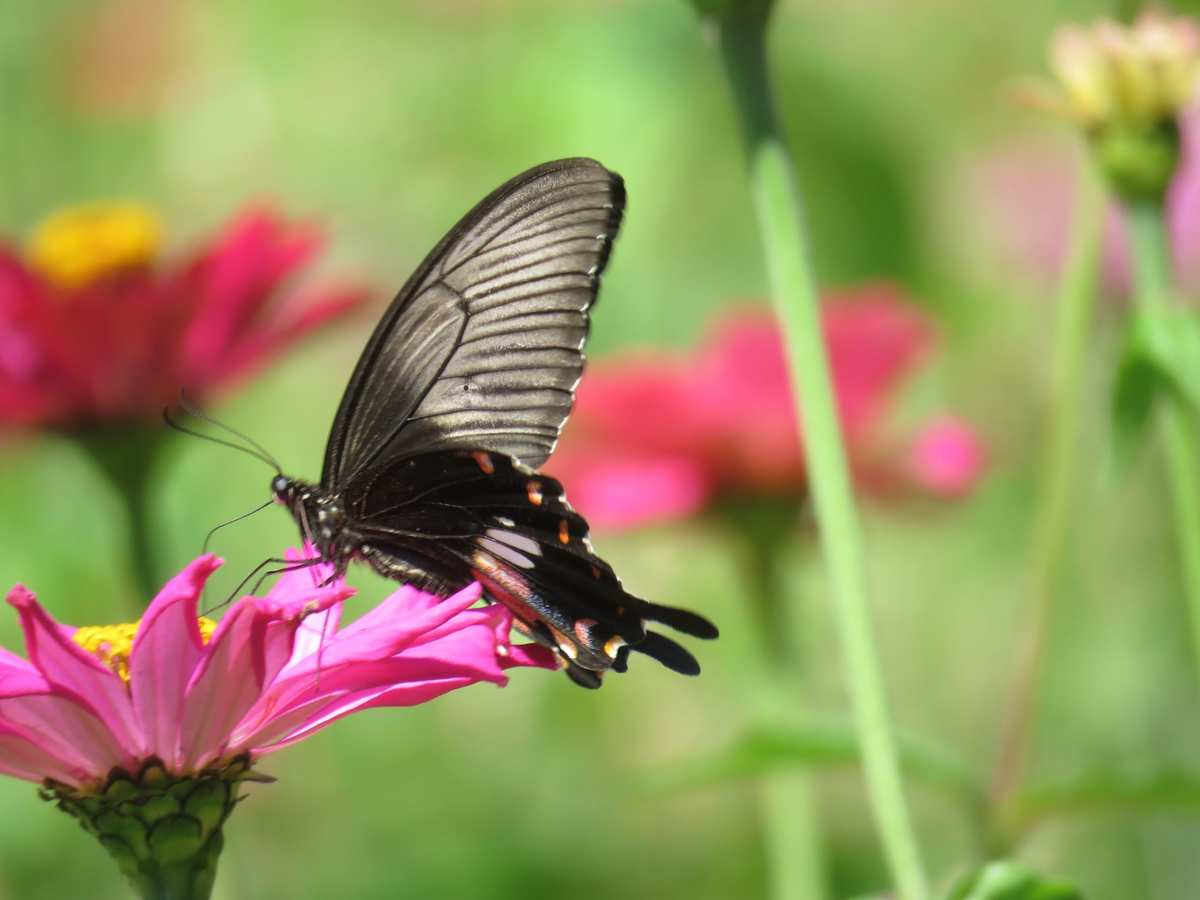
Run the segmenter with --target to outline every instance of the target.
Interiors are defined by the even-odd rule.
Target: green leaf
[[[1113,410],[1118,460],[1127,462],[1141,439],[1155,403],[1164,395],[1175,401],[1181,400],[1200,412],[1200,322],[1189,310],[1141,310],[1131,320],[1125,347],[1114,387]]]
[[[768,772],[797,768],[831,768],[857,765],[861,756],[857,736],[851,723],[840,720],[813,720],[791,727],[760,727],[750,730],[711,756],[676,763],[669,769],[652,776],[655,787],[665,790],[689,789],[759,776]],[[967,796],[972,803],[983,803],[983,790],[973,770],[952,752],[921,739],[902,735],[900,739],[901,762],[906,773],[914,779],[930,786]]]
[[[1021,863],[1004,860],[989,863],[959,880],[947,896],[947,900],[1082,900],[1082,895],[1078,890],[1063,882],[1044,880]]]
[[[1200,772],[1169,769],[1102,769],[1083,773],[1069,780],[1043,783],[1026,789],[1020,793],[1015,802],[1015,818],[1019,828],[1024,830],[1047,818],[1098,812],[1174,809],[1200,810]]]

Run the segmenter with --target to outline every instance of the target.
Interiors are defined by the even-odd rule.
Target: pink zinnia
[[[323,243],[315,228],[288,223],[268,209],[253,209],[236,218],[218,236],[170,263],[158,260],[162,226],[149,211],[131,203],[72,209],[56,214],[36,229],[23,253],[0,240],[0,426],[80,428],[110,423],[153,420],[186,389],[198,398],[249,373],[307,333],[359,303],[366,296],[360,289],[341,288],[302,297],[287,297],[282,286],[314,258]]]
[[[479,681],[506,684],[505,669],[515,666],[556,667],[552,655],[539,647],[510,644],[511,615],[500,604],[472,609],[481,597],[476,583],[445,600],[404,586],[350,625],[339,628],[343,602],[355,592],[342,581],[316,586],[327,573],[322,565],[285,574],[265,596],[239,599],[215,627],[196,616],[202,586],[222,561],[210,554],[199,558],[168,582],[151,604],[127,647],[131,626],[78,629],[58,624],[23,585],[13,588],[7,598],[20,614],[29,660],[0,649],[0,772],[40,783],[48,780],[85,792],[97,788],[115,768],[134,773],[148,760],[156,758],[170,775],[185,776],[247,753],[251,761],[309,736],[346,714],[374,707],[415,705]]]
[[[348,713],[371,708],[414,705],[477,682],[506,683],[505,669],[515,666],[556,667],[553,655],[543,647],[510,644],[511,614],[501,605],[473,608],[482,592],[476,583],[445,600],[405,586],[347,627],[339,627],[343,601],[354,593],[340,578],[325,586],[330,569],[321,564],[286,573],[264,597],[247,596],[236,602],[219,623],[197,618],[197,603],[205,582],[222,561],[210,554],[192,562],[159,592],[139,624],[78,628],[58,624],[25,587],[14,587],[7,598],[19,612],[29,660],[0,649],[0,772],[42,784],[42,796],[77,818],[102,844],[141,896],[207,897],[212,889],[224,824],[240,797],[239,781],[271,779],[252,772],[258,758],[311,735]],[[305,557],[291,550],[286,557],[295,563]]]
[[[576,411],[549,469],[571,486],[571,501],[598,526],[623,527],[677,518],[698,512],[721,497],[751,494],[803,496],[806,486],[804,449],[798,431],[790,377],[779,328],[767,310],[738,310],[717,321],[707,339],[695,353],[644,353],[595,365],[580,385]],[[886,429],[886,419],[901,383],[924,364],[934,343],[934,331],[924,316],[885,284],[830,298],[824,309],[825,336],[833,381],[850,460],[860,485],[881,493],[912,490],[941,497],[959,497],[973,486],[984,469],[983,452],[976,432],[952,417],[941,416],[913,435],[897,439]]]

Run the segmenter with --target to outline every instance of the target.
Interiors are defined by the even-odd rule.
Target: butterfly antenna
[[[164,408],[162,416],[164,422],[168,427],[181,433],[228,447],[247,454],[272,467],[278,474],[282,470],[273,458],[268,455],[224,439],[193,430],[181,424],[171,416],[169,409]]]
[[[181,389],[180,396],[180,406],[184,411],[197,418],[238,438],[256,450],[264,460],[268,461],[278,472],[282,473],[282,468],[274,457],[262,445],[246,434],[206,414],[190,401],[185,392]]]

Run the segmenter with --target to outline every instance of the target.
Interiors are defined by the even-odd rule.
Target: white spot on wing
[[[542,550],[536,541],[531,538],[512,532],[495,529],[487,529],[485,533],[489,537],[510,546],[536,556],[542,555]]]
[[[534,567],[533,561],[509,546],[487,537],[479,537],[478,544],[496,556],[503,559],[512,564],[524,569],[530,569]]]

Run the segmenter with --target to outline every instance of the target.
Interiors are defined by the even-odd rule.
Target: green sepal
[[[171,898],[175,900],[204,900],[210,895],[223,842],[222,827],[238,801],[238,784],[243,781],[269,781],[273,779],[252,772],[248,755],[184,776],[170,775],[159,760],[149,759],[136,774],[114,768],[101,786],[85,791],[47,780],[39,794],[78,820],[83,828],[99,840],[140,896],[148,898]]]
[[[1021,863],[1004,860],[989,863],[960,879],[947,895],[946,900],[1082,900],[1082,894],[1075,888],[1064,882],[1043,879]]]
[[[1133,122],[1113,122],[1091,134],[1091,145],[1095,159],[1115,195],[1125,204],[1146,203],[1161,203],[1176,171],[1179,162],[1181,141],[1178,123],[1173,117],[1153,123]]]

